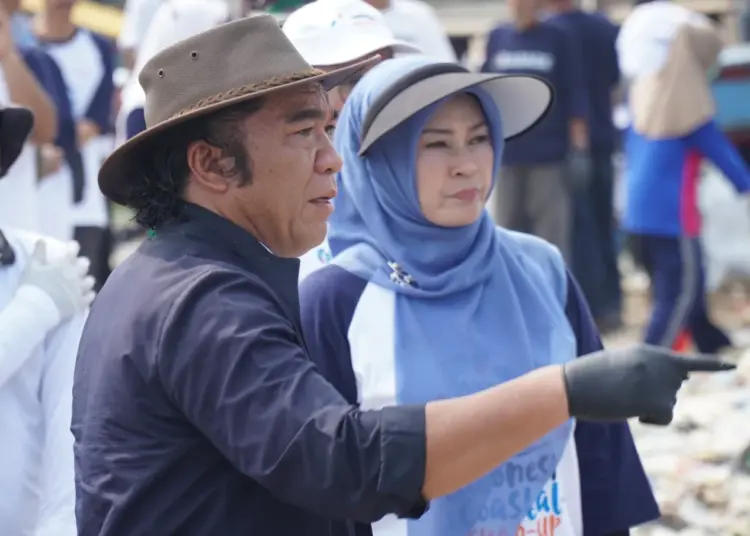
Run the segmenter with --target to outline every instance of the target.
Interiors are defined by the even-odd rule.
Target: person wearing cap
[[[387,25],[381,12],[362,0],[316,0],[297,9],[288,16],[282,28],[286,35],[309,64],[323,70],[330,70],[346,66],[376,54],[380,55],[382,59],[388,59],[395,55],[421,53],[422,51],[419,47],[397,39]],[[331,104],[337,116],[357,78],[353,78],[330,93]]]
[[[455,51],[434,7],[429,3],[422,0],[366,0],[368,4],[379,10],[383,15],[386,23],[396,37],[415,46],[434,59],[447,62],[457,62]]]
[[[0,433],[4,439],[0,460],[0,477],[5,495],[0,505],[0,525],[4,534],[33,534],[43,536],[75,535],[72,434],[69,430],[73,369],[85,312],[93,298],[93,279],[87,276],[88,261],[77,256],[78,244],[62,242],[0,225]],[[33,116],[29,110],[21,108],[0,109],[0,181],[22,151],[33,124]]]
[[[377,54],[384,60],[399,54],[414,54],[422,52],[416,46],[396,39],[388,27],[381,12],[362,0],[316,0],[292,12],[281,28],[306,61],[320,70],[332,70],[352,64]],[[330,249],[325,241],[300,257],[300,282],[318,268],[325,266],[330,259]],[[334,122],[359,77],[354,77],[329,92],[329,102],[333,109]]]
[[[420,58],[401,58],[377,66],[361,80],[344,108],[334,142],[344,161],[334,215],[330,217],[328,237],[333,254],[332,263],[310,275],[300,286],[302,324],[309,353],[321,372],[351,402],[366,410],[470,395],[551,364],[570,362],[575,357],[603,349],[584,298],[556,248],[538,238],[497,228],[483,206],[497,177],[506,137],[519,136],[536,122],[549,104],[550,91],[537,78],[471,74]],[[433,502],[421,520],[408,522],[388,515],[371,526],[373,535],[440,536],[480,534],[554,534],[564,536],[628,534],[629,528],[658,518],[659,512],[626,422],[596,423],[584,419],[566,422],[474,483]]]
[[[141,71],[147,129],[115,150],[102,166],[98,183],[110,200],[134,208],[137,220],[151,229],[151,237],[115,269],[97,297],[84,329],[75,370],[72,425],[75,445],[78,535],[107,536],[159,533],[190,535],[253,533],[275,535],[347,536],[355,533],[354,522],[372,522],[388,514],[417,519],[427,510],[428,502],[462,488],[559,427],[569,429],[570,416],[616,420],[639,416],[663,425],[671,420],[676,391],[689,371],[728,368],[718,360],[678,358],[664,350],[644,349],[604,353],[532,371],[519,378],[464,397],[366,410],[348,401],[318,370],[308,354],[301,323],[297,284],[300,255],[323,240],[342,163],[330,141],[331,115],[325,92],[372,64],[371,60],[326,73],[311,67],[287,39],[272,16],[262,15],[227,23],[177,43],[154,56]],[[533,88],[540,99],[531,111],[519,107],[519,119],[510,128],[525,128],[544,110],[552,95],[546,85],[536,80]],[[540,362],[556,346],[540,348]],[[559,340],[573,352],[569,338]]]

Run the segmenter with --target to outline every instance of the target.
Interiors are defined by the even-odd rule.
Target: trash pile
[[[636,536],[750,536],[750,349],[737,356],[738,372],[693,377],[682,389],[673,424],[666,428],[653,427],[634,422],[631,427],[647,473],[650,478],[663,514],[659,521],[632,532]]]

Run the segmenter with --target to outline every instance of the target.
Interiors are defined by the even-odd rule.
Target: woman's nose
[[[455,157],[452,168],[452,175],[459,177],[470,177],[477,173],[479,169],[479,167],[473,154],[467,149],[463,149]]]

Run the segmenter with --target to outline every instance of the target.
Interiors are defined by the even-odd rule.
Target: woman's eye
[[[447,146],[447,143],[443,141],[432,141],[434,142],[429,142],[425,144],[425,148],[443,148]]]
[[[304,137],[308,137],[312,134],[313,130],[312,126],[311,128],[306,128],[299,131],[297,131],[297,134],[302,136]]]
[[[335,125],[330,125],[325,128],[326,135],[331,139],[333,138],[335,130]]]
[[[472,137],[471,143],[474,144],[480,144],[485,143],[489,141],[489,136],[487,135],[481,135],[473,138]]]

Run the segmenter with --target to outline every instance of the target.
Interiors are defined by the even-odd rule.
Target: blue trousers
[[[616,229],[614,211],[614,172],[611,153],[607,151],[593,151],[592,156],[592,174],[588,187],[573,194],[574,212],[572,230],[572,269],[590,306],[593,316],[598,319],[612,314],[619,315],[622,307],[622,294],[620,276],[617,261]]]
[[[705,276],[701,244],[699,238],[646,235],[634,235],[634,243],[641,261],[651,280],[652,311],[645,335],[645,343],[668,347],[672,347],[682,331],[687,331],[700,352],[709,354],[731,345],[730,341],[726,334],[709,319],[706,303]]]

